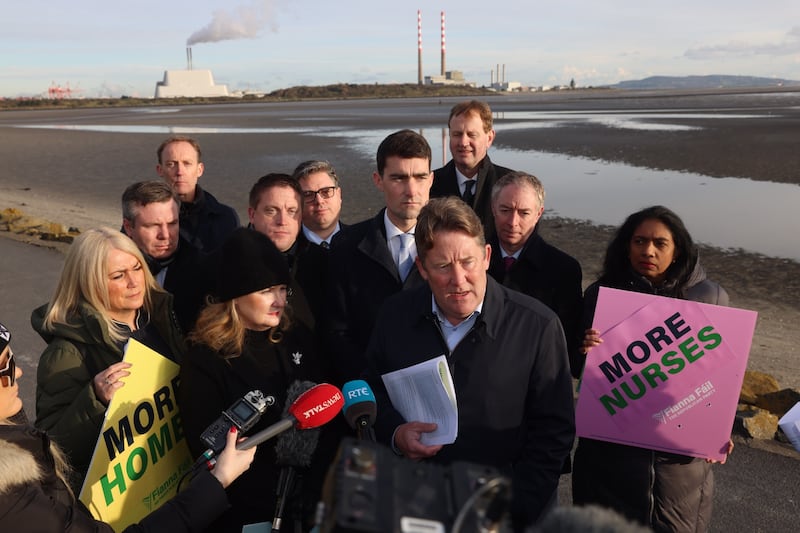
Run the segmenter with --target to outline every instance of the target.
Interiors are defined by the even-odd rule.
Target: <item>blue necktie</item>
[[[398,269],[401,280],[405,280],[409,273],[414,263],[414,259],[411,254],[411,241],[414,237],[414,234],[403,233],[398,236],[400,244],[398,258]]]

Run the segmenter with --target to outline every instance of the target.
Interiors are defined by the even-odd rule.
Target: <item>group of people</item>
[[[15,369],[6,331],[0,367],[3,377],[2,440],[21,446],[42,471],[40,477],[0,480],[0,521],[27,518],[24,501],[5,497],[16,485],[58,501],[61,519],[91,520],[73,497],[85,476],[107,405],[131,373],[146,371],[123,361],[124,344],[132,337],[180,365],[179,401],[187,442],[195,457],[205,450],[199,435],[225,409],[249,390],[258,389],[276,398],[253,432],[277,421],[287,401],[286,390],[297,380],[341,384],[362,377],[372,386],[379,406],[375,427],[377,438],[408,459],[489,464],[512,479],[511,517],[515,530],[525,530],[556,506],[559,475],[570,470],[575,432],[573,382],[603,335],[591,327],[599,285],[725,305],[727,293],[705,277],[689,233],[675,213],[657,205],[629,216],[608,247],[601,277],[583,293],[581,267],[575,259],[545,241],[537,227],[544,210],[545,188],[536,176],[494,165],[487,153],[495,137],[490,106],[475,100],[455,104],[448,120],[452,161],[434,172],[430,145],[412,130],[396,131],[379,143],[372,181],[383,197],[384,207],[372,218],[348,226],[341,222],[342,188],[333,166],[325,161],[304,161],[290,174],[270,173],[257,180],[248,195],[248,227],[240,227],[237,212],[197,185],[204,171],[199,144],[189,137],[168,138],[157,150],[159,179],[134,183],[122,194],[122,229],[99,228],[86,231],[70,246],[53,299],[33,312],[31,323],[48,344],[37,367],[36,421],[30,426],[14,393],[21,370]],[[713,480],[709,464],[702,460],[580,438],[574,462],[574,503],[604,505],[659,531],[699,531],[708,528]],[[272,444],[260,444],[255,455],[235,450],[233,434],[211,478],[204,474],[153,520],[169,521],[175,530],[241,531],[244,525],[273,519],[274,496],[281,469]],[[458,402],[458,436],[453,444],[428,446],[420,440],[437,426],[428,420],[405,420],[392,404],[380,376],[445,354]],[[302,469],[291,509],[298,528],[309,529],[325,473],[347,428],[338,421],[324,430],[310,467]],[[184,512],[196,486],[214,484],[216,492],[201,517]]]

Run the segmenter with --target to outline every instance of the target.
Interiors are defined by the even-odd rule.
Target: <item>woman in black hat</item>
[[[43,432],[28,424],[18,394],[22,370],[16,366],[13,353],[10,348],[10,332],[0,323],[0,530],[18,533],[49,531],[68,531],[72,533],[113,533],[110,525],[95,520],[84,506],[75,497],[67,482],[70,472],[63,455],[53,441]],[[253,459],[254,449],[240,451],[235,449],[237,433],[232,431],[213,471],[202,470],[183,491],[139,522],[126,528],[126,532],[168,531],[175,533],[204,530],[212,520],[226,509],[228,504],[224,488],[248,468]]]
[[[206,448],[200,440],[200,435],[226,409],[252,389],[276,398],[276,404],[268,408],[250,434],[280,420],[286,401],[286,391],[295,380],[321,381],[326,375],[315,355],[312,332],[300,323],[292,323],[289,312],[291,295],[287,294],[290,275],[285,259],[269,238],[254,230],[240,227],[231,235],[221,249],[218,259],[217,286],[214,298],[200,313],[194,331],[189,337],[189,351],[182,365],[179,402],[188,443],[194,455],[200,455]],[[214,531],[241,531],[244,524],[267,522],[273,520],[276,498],[276,486],[281,468],[277,465],[274,440],[259,445],[253,468],[230,488],[231,509],[213,527]]]

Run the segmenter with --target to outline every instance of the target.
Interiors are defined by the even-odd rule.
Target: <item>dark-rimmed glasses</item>
[[[303,191],[302,196],[305,201],[311,202],[315,200],[317,195],[322,199],[329,199],[333,197],[338,186],[328,186],[315,191]]]
[[[0,383],[5,387],[9,387],[13,386],[15,382],[16,366],[14,358],[13,353],[9,347],[8,354],[8,358],[6,364],[4,368],[0,369]]]

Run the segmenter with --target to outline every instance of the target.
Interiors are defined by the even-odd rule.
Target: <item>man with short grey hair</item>
[[[579,363],[573,359],[578,355],[577,350],[582,339],[582,316],[583,308],[581,267],[576,259],[546,242],[536,229],[544,210],[545,190],[539,179],[532,175],[522,172],[512,172],[500,178],[492,188],[492,212],[494,219],[495,233],[489,240],[492,247],[491,265],[488,272],[494,279],[508,288],[516,290],[540,300],[557,314],[565,331],[573,376],[577,378],[582,367],[582,358]]]

